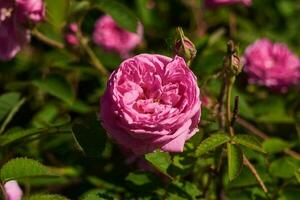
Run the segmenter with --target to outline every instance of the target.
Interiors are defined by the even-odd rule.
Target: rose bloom
[[[79,40],[76,35],[79,30],[79,28],[77,24],[76,23],[72,23],[68,25],[64,35],[65,40],[69,45],[74,46],[78,46],[80,44]]]
[[[209,8],[215,8],[219,6],[229,5],[238,4],[242,4],[246,6],[250,6],[252,4],[252,0],[205,0],[204,3],[205,6]]]
[[[21,49],[21,47],[30,42],[30,32],[28,28],[28,23],[35,23],[41,20],[44,16],[44,6],[40,5],[44,5],[42,0],[15,0],[17,1],[11,0],[0,0],[0,60],[9,60],[13,58]]]
[[[18,9],[23,18],[26,18],[32,22],[36,23],[41,21],[44,19],[46,10],[45,9],[45,5],[42,0],[16,0],[17,6],[18,4]]]
[[[285,44],[279,43],[273,43],[267,39],[261,39],[246,48],[244,57],[245,65],[245,70],[248,75],[250,84],[251,83],[265,86],[275,91],[286,92],[288,88],[288,86],[298,84],[300,80],[300,59],[296,55],[291,52]]]
[[[137,33],[133,33],[126,30],[118,26],[116,22],[110,16],[106,15],[99,18],[96,23],[95,26],[93,34],[93,40],[96,44],[101,46],[107,50],[112,51],[118,53],[123,57],[127,57],[128,53],[132,50],[139,44],[140,44],[142,40],[143,30],[143,26],[139,23],[137,30]]]
[[[22,198],[23,193],[21,189],[16,181],[12,180],[13,181],[9,181],[5,183],[4,188],[6,195],[9,198],[6,200],[21,200]]]
[[[165,56],[153,54],[141,54],[124,61],[110,76],[106,91],[101,99],[101,105],[100,116],[103,126],[106,130],[108,135],[121,145],[131,150],[138,155],[144,154],[158,149],[169,152],[182,152],[183,150],[185,141],[192,137],[198,131],[197,127],[200,120],[201,108],[200,91],[197,85],[196,77],[186,64],[183,58],[177,56],[173,59]]]

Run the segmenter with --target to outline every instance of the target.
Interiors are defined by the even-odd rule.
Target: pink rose
[[[41,3],[36,3],[36,4],[32,1],[18,0],[16,2],[13,0],[0,0],[0,56],[0,60],[9,60],[13,58],[21,49],[25,44],[29,43],[30,39],[30,32],[27,26],[26,21],[31,20],[36,23],[37,19],[35,16],[35,7]],[[30,12],[24,8],[26,7],[24,2],[28,3],[28,8],[32,8],[34,11]],[[41,0],[37,2],[42,2]]]
[[[65,40],[69,45],[74,46],[79,46],[80,43],[78,37],[77,39],[77,35],[76,35],[79,30],[79,28],[77,24],[76,23],[72,23],[70,24],[69,24],[66,31],[64,35]]]
[[[12,180],[13,181],[9,181],[5,183],[4,187],[6,195],[9,198],[6,200],[21,200],[22,198],[23,193],[21,189],[16,181]]]
[[[136,154],[139,155],[159,149],[169,152],[182,152],[183,150],[185,141],[192,137],[198,131],[197,127],[200,120],[201,110],[200,91],[198,87],[196,78],[192,71],[188,68],[183,58],[177,56],[173,59],[161,55],[141,54],[124,61],[117,70],[114,71],[110,77],[105,93],[101,100],[101,107],[100,116],[103,126],[106,130],[108,135],[121,145],[131,150]]]
[[[204,3],[205,6],[209,8],[215,8],[219,6],[229,5],[238,4],[242,4],[246,6],[250,6],[252,4],[252,0],[205,0]]]
[[[35,23],[39,22],[43,20],[45,16],[45,5],[43,1],[44,0],[16,0],[17,6],[18,4],[18,9],[20,13],[25,19]]]
[[[93,34],[93,41],[97,44],[110,51],[116,52],[125,57],[127,57],[128,53],[136,47],[142,41],[143,29],[142,25],[140,23],[138,26],[137,33],[135,33],[129,32],[118,26],[116,22],[109,16],[106,15],[99,18],[96,23],[95,26]]]
[[[283,92],[287,92],[288,86],[292,85],[299,84],[300,78],[300,59],[296,55],[291,52],[285,44],[279,43],[273,43],[267,39],[261,39],[246,48],[244,57],[245,63],[245,70],[249,78],[249,82],[268,87],[272,90]]]

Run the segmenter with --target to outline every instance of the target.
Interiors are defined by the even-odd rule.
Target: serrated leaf
[[[240,148],[237,146],[233,144],[227,143],[227,150],[228,168],[228,176],[230,181],[231,181],[237,177],[240,173],[242,169],[243,165],[243,154]]]
[[[68,198],[58,195],[54,194],[35,194],[37,195],[33,195],[28,198],[24,199],[27,200],[68,200]]]
[[[0,96],[0,121],[4,120],[3,119],[9,112],[19,100],[20,98],[20,94],[15,92],[10,92],[12,93],[6,93]]]
[[[95,119],[88,119],[90,120],[86,120],[86,122],[82,123],[75,123],[72,128],[73,135],[76,142],[82,151],[86,156],[95,157],[100,156],[105,147],[104,145],[106,140],[106,136],[104,133],[104,131],[100,125],[99,121]]]
[[[245,134],[241,135],[236,135],[233,137],[233,141],[237,143],[259,152],[265,153],[264,149],[263,149],[262,145],[258,139],[254,136],[252,135],[248,135]]]
[[[11,160],[4,164],[0,171],[0,177],[3,182],[5,182],[11,180],[16,180],[25,178],[29,178],[45,176],[54,176],[52,177],[58,176],[52,172],[51,172],[49,168],[36,161],[32,159],[24,158],[17,158],[12,160]]]
[[[290,147],[290,144],[279,138],[270,138],[268,139],[263,142],[263,146],[264,150],[268,152],[269,153],[277,153],[282,151],[285,150],[285,149]]]
[[[172,161],[171,162],[171,157],[168,153],[164,152],[152,152],[154,153],[149,153],[145,155],[145,159],[150,162],[152,166],[156,168],[157,170],[171,178],[169,174],[167,172],[168,167],[170,166]]]
[[[57,75],[51,75],[43,79],[34,81],[33,84],[39,88],[43,91],[52,95],[68,103],[72,103],[74,99],[74,97],[71,86],[67,80],[61,76]]]
[[[223,134],[219,133],[211,136],[202,141],[197,148],[195,153],[197,157],[212,150],[225,143],[229,141],[230,141],[230,137],[226,134]]]
[[[111,16],[117,23],[120,26],[126,29],[131,32],[136,32],[137,30],[137,25],[138,21],[136,16],[135,15],[132,11],[122,4],[116,1],[112,0],[98,0],[96,5],[104,12]]]

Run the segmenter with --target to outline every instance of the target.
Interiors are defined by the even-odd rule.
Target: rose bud
[[[184,34],[183,30],[179,27],[178,26],[177,30],[179,37],[179,39],[175,41],[174,49],[175,55],[179,55],[179,56],[183,57],[188,64],[189,65],[191,61],[195,58],[197,51],[194,45]]]
[[[151,152],[157,149],[168,152],[183,152],[185,141],[189,139],[198,131],[197,127],[200,120],[201,111],[200,90],[198,87],[196,77],[188,67],[183,58],[176,56],[173,59],[165,56],[154,54],[140,54],[122,62],[119,68],[112,73],[109,79],[106,90],[100,102],[100,117],[103,126],[106,130],[109,137],[113,139],[119,144],[139,155]]]
[[[96,23],[95,26],[93,34],[93,41],[98,45],[109,51],[112,51],[120,54],[120,55],[124,57],[128,57],[130,51],[132,51],[137,45],[141,43],[142,39],[143,32],[143,28],[142,24],[139,23],[137,28],[137,32],[135,33],[130,32],[118,26],[116,22],[114,21],[112,17],[106,15],[99,18]]]
[[[184,39],[178,39],[175,44],[175,54],[180,56],[184,58],[187,61],[185,62],[189,62],[191,61],[195,58],[197,51],[193,43],[186,37],[182,38]]]
[[[68,25],[65,31],[64,37],[67,44],[68,44],[72,46],[79,46],[80,44],[80,42],[77,36],[77,34],[79,30],[79,28],[77,24],[76,23],[72,23]]]
[[[215,8],[221,6],[237,4],[241,4],[245,6],[250,6],[252,4],[252,0],[205,0],[204,3],[205,7],[210,8]]]
[[[6,200],[21,200],[22,198],[23,193],[17,182],[14,180],[10,181],[9,181],[5,183],[4,188],[6,195],[8,199]]]
[[[289,86],[296,85],[300,83],[300,60],[298,56],[291,52],[285,44],[279,43],[273,43],[267,39],[261,39],[247,47],[244,54],[245,70],[248,76],[249,83],[265,86],[269,88],[274,91],[283,92],[287,91]]]

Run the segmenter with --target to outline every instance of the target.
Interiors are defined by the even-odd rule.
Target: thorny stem
[[[265,185],[264,182],[263,182],[255,168],[250,162],[244,154],[243,157],[243,161],[245,166],[248,167],[248,168],[255,177],[257,181],[265,193],[269,192],[268,191],[268,190]]]
[[[234,136],[234,132],[233,125],[232,121],[237,114],[238,108],[235,108],[235,116],[232,117],[231,110],[231,95],[236,76],[240,73],[241,69],[240,68],[239,58],[237,53],[237,49],[233,42],[229,40],[228,45],[228,47],[227,54],[224,60],[224,71],[225,75],[226,91],[226,111],[225,115],[226,121],[226,128],[229,133],[229,134],[232,138]],[[269,192],[268,191],[262,180],[259,175],[255,168],[250,162],[247,158],[243,152],[243,162],[244,164],[250,171],[255,177],[258,183],[262,188],[265,193]]]
[[[224,105],[226,89],[225,79],[223,76],[223,81],[222,83],[220,95],[218,99],[219,106],[218,108],[219,124],[220,129],[222,129],[223,130],[225,125],[224,108],[223,104]]]
[[[234,104],[234,108],[232,117],[231,121],[231,125],[233,128],[236,121],[239,110],[239,96],[235,96]]]
[[[57,41],[51,39],[46,36],[40,32],[36,29],[35,28],[32,32],[32,35],[36,37],[39,40],[48,45],[59,49],[63,49],[65,47],[64,44],[61,43]]]
[[[235,79],[235,77],[233,77],[228,80],[227,79],[226,85],[227,89],[226,90],[226,125],[229,132],[230,136],[234,136],[234,131],[231,125],[231,116],[232,118],[231,111],[231,97],[232,89]]]

